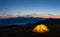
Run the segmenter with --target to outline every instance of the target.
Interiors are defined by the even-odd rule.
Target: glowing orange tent
[[[38,25],[33,29],[33,32],[42,33],[49,32],[49,30],[46,25],[42,24]]]

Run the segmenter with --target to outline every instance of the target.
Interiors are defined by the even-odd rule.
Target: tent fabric
[[[39,24],[41,25],[37,25],[33,30],[33,32],[42,33],[49,32],[49,30],[47,26],[43,24]]]

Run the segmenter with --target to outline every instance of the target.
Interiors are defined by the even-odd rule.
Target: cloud
[[[26,15],[22,14],[17,14],[5,15],[0,14],[0,18],[15,18],[19,16],[28,17],[33,17],[38,18],[36,17],[41,18],[59,18],[60,20],[60,16],[59,15],[55,15],[47,14],[30,14]]]
[[[38,15],[32,15],[32,17],[36,17],[43,18],[59,18],[60,20],[60,15],[53,15],[49,14],[43,15],[45,14],[42,14]]]
[[[15,18],[17,16],[11,15],[1,15],[0,13],[0,18]]]

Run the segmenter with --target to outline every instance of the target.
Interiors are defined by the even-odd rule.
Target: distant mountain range
[[[0,19],[0,26],[8,26],[13,24],[14,25],[24,25],[29,23],[33,23],[44,20],[47,20],[43,18],[39,18],[27,17],[19,17],[15,18],[10,18]]]

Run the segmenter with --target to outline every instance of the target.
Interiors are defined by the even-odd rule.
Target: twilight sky
[[[19,15],[32,14],[46,14],[44,15],[49,14],[56,15],[60,15],[60,0],[0,0],[0,15],[9,15],[10,16],[11,15],[16,16],[14,15]]]

